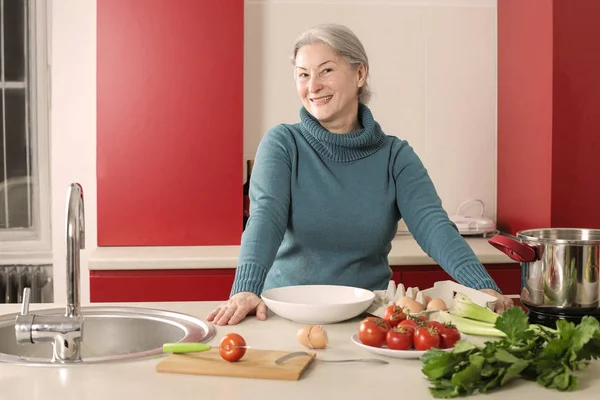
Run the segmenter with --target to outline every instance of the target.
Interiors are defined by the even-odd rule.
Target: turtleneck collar
[[[365,104],[359,103],[358,115],[362,128],[345,134],[335,134],[327,131],[303,106],[300,111],[300,124],[302,135],[317,152],[323,156],[333,161],[342,163],[355,161],[368,156],[374,153],[382,147],[385,143],[386,138],[379,125],[374,119],[370,110]]]

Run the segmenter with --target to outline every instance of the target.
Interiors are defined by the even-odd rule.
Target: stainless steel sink
[[[71,363],[67,365],[76,365],[120,361],[135,360],[162,355],[162,344],[169,342],[207,342],[215,336],[214,326],[189,315],[168,311],[134,307],[99,307],[82,307],[83,329],[81,344],[81,362]],[[52,362],[52,343],[18,344],[15,335],[15,321],[18,313],[0,316],[0,362],[31,365],[65,366],[64,363]],[[35,315],[65,316],[65,308],[35,311]]]
[[[188,315],[168,311],[135,307],[80,306],[80,249],[85,248],[84,210],[83,189],[79,183],[71,183],[67,195],[67,213],[66,236],[67,259],[66,289],[67,303],[65,308],[29,312],[30,288],[24,288],[21,312],[0,316],[0,362],[18,364],[60,366],[89,364],[116,361],[134,360],[161,355],[163,343],[180,342],[206,342],[215,336],[215,326]]]

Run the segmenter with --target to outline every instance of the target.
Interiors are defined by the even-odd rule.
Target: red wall
[[[600,147],[600,0],[554,0],[554,78],[553,83],[554,115],[553,124],[554,136],[552,158],[553,181],[552,192],[552,222],[554,226],[561,226],[591,228],[600,228]]]
[[[243,54],[244,0],[195,1],[147,0],[97,0],[97,144],[98,246],[225,245],[239,244],[242,226],[243,142]]]
[[[600,214],[598,208],[600,164],[594,161],[599,151],[600,101],[600,53],[597,49],[600,30],[596,22],[600,17],[600,2],[593,0],[572,1],[568,0],[540,1],[498,0],[498,227],[512,233],[523,229],[557,227],[600,227]]]
[[[548,1],[543,2],[515,0],[499,0],[498,5],[498,161],[497,212],[499,229],[510,232],[528,228],[550,226],[551,195],[552,103],[552,28],[552,3]]]
[[[98,0],[98,101],[97,110],[98,246],[239,244],[242,217],[243,75],[243,38],[244,0],[199,1],[178,0],[176,8],[170,0]],[[600,227],[600,213],[598,209],[600,164],[594,161],[600,145],[600,53],[598,49],[600,0],[554,0],[542,1],[498,0],[498,227],[512,233],[522,229],[556,226]]]

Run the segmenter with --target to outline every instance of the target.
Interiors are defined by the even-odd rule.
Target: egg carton
[[[387,290],[380,290],[374,291],[375,295],[374,301],[366,312],[374,316],[383,317],[386,309],[388,305],[395,304],[400,299],[405,296],[413,299],[425,307],[427,304],[427,296],[430,299],[439,298],[443,300],[447,308],[450,308],[456,293],[462,293],[466,295],[475,303],[481,306],[494,310],[495,304],[497,299],[493,296],[489,295],[478,290],[467,287],[450,280],[436,282],[433,287],[420,291],[418,287],[411,287],[407,288],[401,283],[396,286],[395,281],[390,281]],[[430,310],[418,314],[427,314],[433,312]]]
[[[383,317],[387,306],[394,304],[400,299],[406,295],[414,300],[419,291],[419,287],[409,287],[408,289],[401,283],[396,286],[395,281],[391,280],[388,285],[387,290],[378,290],[374,291],[375,297],[370,307],[365,311],[373,316]]]
[[[439,281],[435,283],[433,287],[419,292],[417,294],[415,300],[425,305],[424,299],[427,295],[430,299],[439,298],[443,300],[448,309],[451,305],[455,295],[458,293],[462,293],[469,297],[473,302],[494,311],[497,298],[475,289],[462,285],[450,280],[445,281]]]

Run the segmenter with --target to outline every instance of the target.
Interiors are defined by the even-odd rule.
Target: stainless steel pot
[[[556,228],[554,229],[538,229],[519,231],[516,235],[498,234],[487,241],[495,247],[506,254],[512,259],[521,263],[521,301],[528,309],[548,314],[577,315],[594,314],[599,311],[600,290],[599,279],[600,257],[600,230],[584,229]]]

